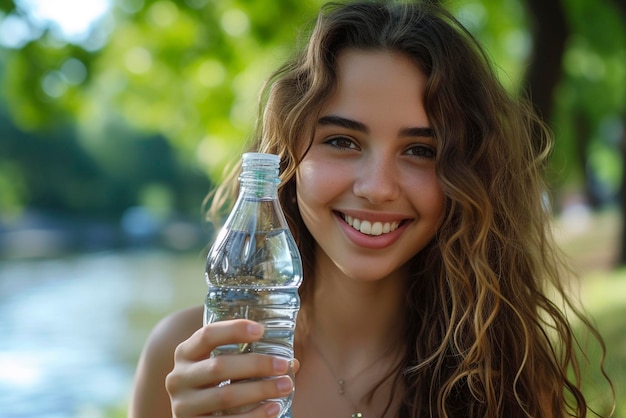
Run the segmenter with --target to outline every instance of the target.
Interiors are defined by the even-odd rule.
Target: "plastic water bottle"
[[[206,281],[209,287],[204,310],[204,323],[243,318],[260,322],[266,327],[262,339],[254,343],[219,346],[211,355],[255,353],[267,354],[292,359],[294,355],[293,346],[296,318],[300,305],[298,289],[302,279],[302,265],[300,255],[278,200],[277,189],[279,182],[279,157],[273,154],[255,153],[245,153],[242,159],[242,172],[239,178],[240,186],[239,194],[234,206],[209,253],[206,266]],[[292,392],[290,396],[271,400],[281,404],[281,417],[291,417]],[[223,412],[230,414],[250,410],[258,405],[252,405],[246,408]]]

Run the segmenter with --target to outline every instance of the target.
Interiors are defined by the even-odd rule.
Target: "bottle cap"
[[[257,166],[261,167],[264,166],[273,167],[277,166],[280,162],[280,158],[278,155],[267,153],[260,153],[251,152],[247,153],[243,153],[242,162],[244,168],[251,166]]]
[[[242,178],[253,179],[274,179],[278,180],[280,158],[278,155],[266,153],[244,153],[242,157]]]

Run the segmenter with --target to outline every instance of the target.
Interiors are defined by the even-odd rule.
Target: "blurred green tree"
[[[5,69],[3,91],[14,118],[23,129],[43,129],[64,119],[75,119],[84,138],[101,136],[109,121],[123,122],[142,131],[162,134],[174,143],[178,150],[192,161],[199,161],[212,176],[219,176],[234,147],[241,147],[250,133],[256,110],[256,100],[263,79],[286,55],[298,28],[315,14],[319,1],[284,0],[279,2],[194,0],[135,0],[112,2],[110,12],[102,17],[83,41],[73,44],[59,38],[52,27],[45,27],[40,36],[16,49],[5,52]],[[3,1],[6,18],[13,15],[26,22],[32,21],[32,12],[19,6],[20,2]]]

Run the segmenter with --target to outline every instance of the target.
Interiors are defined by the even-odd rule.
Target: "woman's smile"
[[[346,238],[353,244],[363,249],[378,250],[391,246],[399,239],[404,231],[405,227],[410,221],[406,219],[390,221],[377,221],[357,218],[349,215],[345,215],[339,212],[337,215],[340,220],[340,224]]]
[[[356,230],[366,235],[377,236],[395,231],[404,220],[398,221],[378,221],[358,218],[340,212],[339,215],[346,223]]]

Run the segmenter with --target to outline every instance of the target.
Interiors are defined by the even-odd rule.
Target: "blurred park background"
[[[255,122],[258,95],[264,79],[291,51],[296,39],[315,16],[321,0],[0,0],[0,418],[94,418],[124,417],[134,369],[144,339],[160,317],[176,309],[201,303],[204,297],[203,259],[213,231],[203,220],[202,205],[205,195],[222,177],[225,166],[238,160]],[[581,278],[571,283],[605,337],[608,351],[606,365],[617,391],[616,417],[626,417],[626,276],[624,171],[626,107],[626,0],[442,0],[485,46],[505,86],[514,94],[529,95],[557,135],[550,168],[555,232]],[[610,408],[610,391],[597,372],[584,374],[595,408],[605,417]],[[588,352],[592,365],[599,361],[600,351],[592,346]]]

